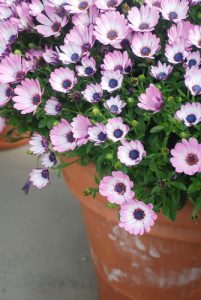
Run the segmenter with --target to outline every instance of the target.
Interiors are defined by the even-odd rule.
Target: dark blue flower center
[[[98,135],[98,139],[101,141],[105,141],[107,137],[107,136],[104,132],[100,132]]]
[[[48,148],[48,140],[47,139],[43,137],[41,141],[42,147],[44,147],[45,150],[49,149]]]
[[[191,166],[197,164],[198,160],[198,159],[197,155],[196,155],[192,153],[190,153],[186,158],[186,160],[187,164]]]
[[[157,77],[158,77],[159,80],[166,80],[167,78],[167,74],[164,72],[160,72]]]
[[[5,92],[5,93],[8,98],[11,97],[12,97],[13,93],[13,89],[9,87],[8,87]]]
[[[56,158],[55,154],[52,152],[49,154],[49,158],[50,162],[51,162],[55,164],[56,164],[57,161]]]
[[[72,83],[70,80],[66,79],[65,81],[64,79],[62,86],[63,84],[63,88],[67,89],[71,87]]]
[[[143,210],[139,208],[135,209],[135,211],[133,213],[134,218],[139,221],[144,219],[145,215],[145,214]]]
[[[129,47],[130,45],[129,40],[127,39],[123,39],[120,43],[120,44],[122,48]]]
[[[40,95],[36,94],[37,95],[34,95],[32,99],[32,103],[35,105],[37,105],[41,102],[41,98]]]
[[[73,137],[73,132],[71,131],[66,134],[66,138],[69,143],[73,143],[75,140],[74,135]]]
[[[115,79],[110,79],[109,82],[109,87],[112,88],[116,88],[118,85],[118,81]]]
[[[116,6],[117,5],[117,1],[115,0],[109,0],[107,3],[108,8],[112,8]]]
[[[149,47],[144,47],[141,49],[141,53],[144,57],[145,56],[149,55],[151,51]]]
[[[198,62],[194,59],[190,59],[188,63],[188,65],[191,69],[191,67],[196,65],[197,63]]]
[[[194,85],[192,88],[193,91],[197,94],[201,93],[201,86],[197,85]]]
[[[44,179],[48,179],[49,181],[49,173],[48,169],[43,169],[41,173],[41,175]]]
[[[139,151],[135,150],[131,150],[129,154],[129,157],[134,160],[136,160],[139,156]]]
[[[130,73],[131,69],[131,66],[127,66],[124,70],[126,73]]]
[[[9,40],[9,44],[10,42],[11,44],[15,42],[16,40],[16,35],[12,35]]]
[[[183,54],[179,52],[180,53],[176,53],[174,57],[174,60],[177,62],[181,62],[183,59]]]
[[[88,43],[86,43],[82,45],[82,51],[85,52],[89,51],[91,47],[92,46]]]
[[[52,28],[53,32],[57,32],[61,30],[61,23],[60,23],[56,21],[56,23],[55,21],[52,25]]]
[[[85,67],[85,74],[90,75],[94,74],[93,73],[93,69],[91,67],[87,67],[86,69]]]
[[[139,27],[140,30],[144,30],[149,28],[149,24],[146,23],[142,23]]]
[[[73,53],[71,56],[71,60],[74,62],[77,62],[79,59],[79,55],[77,53]]]
[[[87,9],[88,5],[88,2],[86,1],[84,1],[79,4],[79,8],[80,10],[84,10]]]
[[[118,106],[116,105],[111,105],[110,110],[111,112],[115,114],[116,113],[118,113]]]
[[[57,103],[55,107],[56,112],[59,113],[61,112],[62,108],[62,107],[61,103]]]
[[[115,134],[113,135],[117,138],[121,138],[123,135],[123,131],[120,129],[116,129],[113,134]]]
[[[122,195],[126,192],[126,188],[125,184],[121,183],[117,183],[115,186],[115,190],[118,194]]]
[[[96,102],[100,101],[100,94],[98,93],[94,93],[93,96],[93,100]]]
[[[189,123],[194,123],[196,120],[196,116],[193,114],[191,114],[187,116],[186,119]]]
[[[117,38],[118,36],[117,32],[114,30],[110,30],[107,35],[107,38],[111,40],[113,40]]]
[[[175,12],[170,12],[169,15],[170,20],[175,20],[177,17],[177,13]]]

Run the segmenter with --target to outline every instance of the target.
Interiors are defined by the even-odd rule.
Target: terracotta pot
[[[16,148],[25,144],[28,142],[28,138],[24,138],[19,140],[19,141],[14,142],[10,142],[6,137],[6,133],[13,127],[10,126],[6,126],[2,132],[0,134],[0,150],[5,150],[9,149]],[[18,134],[16,133],[11,137],[15,138],[19,138]]]
[[[191,209],[190,204],[185,206],[178,214],[177,221],[172,222],[160,215],[150,234],[146,234],[141,237],[136,237],[128,234],[122,229],[118,228],[118,219],[116,210],[105,207],[106,200],[99,195],[94,199],[90,196],[84,196],[83,191],[88,187],[94,187],[94,182],[95,166],[91,164],[83,167],[76,163],[64,169],[63,174],[65,180],[69,188],[77,197],[80,201],[88,234],[91,254],[93,262],[95,266],[99,281],[100,300],[149,300],[154,299],[161,300],[178,300],[182,299],[189,300],[196,300],[201,299],[201,223],[195,224],[189,217]]]

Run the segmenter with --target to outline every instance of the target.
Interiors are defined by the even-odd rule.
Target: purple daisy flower
[[[60,152],[64,152],[68,151],[73,150],[75,149],[77,145],[77,141],[72,130],[72,126],[64,119],[62,119],[60,123],[52,128],[50,132],[50,139],[54,150]]]
[[[50,97],[52,98],[48,99],[45,105],[44,109],[46,114],[49,115],[59,115],[61,113],[62,109],[62,105],[58,100],[58,99],[54,97]]]
[[[176,24],[173,24],[168,31],[168,41],[170,45],[172,45],[176,43],[180,40],[183,40],[186,48],[187,49],[191,47],[191,43],[189,40],[189,34],[190,30],[194,28],[194,27],[195,26],[188,21],[182,21]]]
[[[95,143],[93,144],[96,146],[97,146],[106,142],[107,138],[107,135],[105,126],[102,124],[97,122],[95,126],[93,126],[89,127],[88,132],[89,136],[89,140]]]
[[[87,143],[89,139],[89,136],[88,131],[92,124],[88,118],[81,115],[77,115],[77,116],[73,118],[73,122],[71,123],[72,127],[72,130],[75,137],[76,138],[78,139],[77,143],[79,146]]]
[[[47,169],[32,169],[32,170],[29,176],[29,181],[35,186],[39,189],[44,188],[49,182],[49,170]]]
[[[67,1],[66,0],[65,9],[70,12],[69,13],[73,14],[80,13],[86,13],[90,6],[93,4],[94,0],[73,0],[73,2],[69,3],[69,1]]]
[[[74,86],[77,82],[77,78],[75,77],[75,73],[67,67],[65,68],[61,67],[61,68],[56,69],[51,73],[49,81],[51,85],[54,90],[59,91],[64,93],[68,93]]]
[[[159,80],[167,80],[171,73],[172,73],[173,69],[173,67],[169,65],[168,65],[165,63],[163,64],[159,61],[157,66],[152,66],[150,72],[151,75],[155,78]]]
[[[15,83],[19,82],[24,78],[26,74],[29,70],[28,64],[26,60],[20,55],[14,54],[11,53],[10,55],[1,60],[0,65],[0,82],[3,83]]]
[[[161,7],[161,1],[163,0],[145,0],[145,2],[149,7],[153,7],[159,10]]]
[[[87,13],[81,14],[76,14],[72,16],[72,20],[73,24],[77,27],[85,26],[94,25],[96,24],[96,20],[99,15],[99,11],[96,5],[91,5],[88,10]]]
[[[78,76],[80,76],[85,77],[94,75],[94,74],[96,71],[96,62],[94,58],[86,56],[84,56],[81,61],[82,65],[76,66],[76,70],[78,74]]]
[[[132,62],[126,50],[123,53],[120,51],[115,50],[114,52],[110,52],[106,54],[104,58],[103,63],[101,66],[102,70],[105,71],[117,71],[119,70],[120,72],[125,74],[130,72],[132,69]]]
[[[67,65],[73,63],[75,64],[81,59],[82,55],[82,51],[81,47],[77,45],[77,44],[73,42],[68,41],[62,46],[60,46],[60,50],[63,51],[59,53],[59,58],[63,63]]]
[[[201,94],[201,69],[197,66],[187,69],[187,71],[185,77],[185,84],[190,91],[192,95],[197,96]]]
[[[167,20],[173,21],[176,23],[181,21],[182,20],[187,18],[187,16],[189,8],[189,2],[186,0],[162,0],[161,3],[161,10],[163,18]]]
[[[55,155],[54,152],[48,152],[50,153],[46,153],[41,156],[41,163],[44,168],[51,168],[57,164],[57,160]]]
[[[138,103],[138,107],[140,107],[142,109],[148,110],[153,112],[157,112],[160,111],[163,106],[163,97],[161,92],[152,84],[150,84],[150,86],[146,89],[146,93],[142,94],[138,98],[140,102]]]
[[[49,144],[48,140],[43,136],[37,133],[34,133],[29,142],[30,146],[31,144],[30,150],[33,154],[38,156],[39,155],[43,154],[44,153],[48,150]]]
[[[126,106],[126,102],[122,100],[121,100],[119,95],[115,96],[117,97],[111,97],[106,101],[105,101],[103,105],[104,105],[104,107],[108,109],[112,114],[119,114],[121,113],[123,108]]]
[[[155,54],[160,50],[160,39],[155,36],[157,35],[150,33],[152,32],[138,33],[140,32],[136,33],[135,33],[133,38],[131,47],[133,52],[136,56],[144,58],[148,58],[153,59]]]
[[[201,104],[197,102],[192,102],[194,103],[186,103],[186,104],[181,106],[180,110],[178,110],[175,114],[175,118],[184,122],[184,124],[188,127],[198,124],[200,121],[201,123]]]
[[[112,92],[120,88],[121,88],[124,76],[123,78],[123,76],[119,70],[115,71],[106,71],[102,72],[101,86],[103,90],[105,90],[111,93]]]
[[[145,152],[144,147],[142,144],[139,140],[135,140],[135,141],[126,142],[128,141],[122,141],[122,146],[119,146],[117,155],[120,161],[124,164],[129,167],[132,166],[139,164],[143,158],[144,157],[146,156],[146,150]]]
[[[12,98],[12,99],[14,103],[14,108],[21,111],[21,114],[34,113],[35,113],[38,106],[40,105],[42,96],[43,95],[43,91],[41,88],[39,81],[34,79],[30,79],[26,78],[25,80],[21,82],[21,85],[17,85],[15,89],[14,88],[14,93],[17,95]]]
[[[201,56],[199,51],[194,51],[196,52],[190,52],[190,53],[188,52],[185,63],[185,67],[186,66],[189,68],[191,68],[195,66],[199,66],[201,63]]]
[[[120,204],[121,205],[127,201],[128,201],[133,198],[135,194],[131,189],[132,189],[134,185],[133,183],[127,175],[120,171],[113,171],[111,176],[105,176],[101,181],[99,187],[99,191],[102,196],[107,197],[108,201],[112,203]]]
[[[150,232],[151,228],[154,224],[154,222],[157,218],[157,216],[153,210],[153,205],[151,204],[146,204],[142,201],[140,201],[136,199],[128,199],[130,200],[122,205],[121,205],[119,213],[120,213],[120,219],[119,226],[131,234],[138,235],[143,235],[145,231],[146,233]]]
[[[182,139],[182,143],[177,143],[174,149],[171,150],[172,157],[170,160],[171,163],[178,173],[184,173],[188,175],[193,175],[196,173],[201,171],[201,144],[198,144],[198,141],[194,138],[190,138],[188,142],[186,139]]]
[[[100,101],[103,95],[103,91],[101,85],[99,84],[89,84],[85,87],[87,88],[83,91],[82,90],[82,95],[83,95],[85,100],[91,103],[96,103]]]
[[[50,48],[46,46],[45,45],[45,49],[42,55],[44,60],[49,64],[54,64],[52,65],[58,64],[60,63],[59,56],[57,52],[55,51],[50,47]]]
[[[121,141],[124,139],[127,134],[129,130],[129,127],[123,123],[123,121],[121,117],[117,117],[119,118],[113,118],[109,119],[106,125],[106,131],[108,138],[114,142]]]
[[[117,7],[121,4],[123,0],[96,0],[95,5],[101,10],[116,10]]]
[[[189,40],[191,43],[193,45],[200,49],[201,49],[201,26],[195,25],[194,28],[189,31]]]
[[[186,58],[188,53],[187,53],[184,40],[182,39],[178,40],[178,41],[171,45],[166,45],[165,50],[165,54],[169,62],[173,64],[178,64],[184,62],[185,58]]]

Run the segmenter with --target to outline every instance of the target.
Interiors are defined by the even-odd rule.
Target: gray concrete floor
[[[50,186],[43,191],[39,191],[32,188],[28,196],[24,195],[21,189],[31,168],[35,166],[35,158],[26,154],[26,146],[15,150],[3,151],[0,152],[0,300],[97,300],[97,291],[95,273],[90,258],[84,226],[78,202],[70,193],[64,183],[62,178],[58,179],[56,175]]]

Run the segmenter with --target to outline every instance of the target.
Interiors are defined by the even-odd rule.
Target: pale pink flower
[[[71,123],[72,127],[72,132],[73,130],[74,137],[78,139],[77,143],[79,144],[77,145],[82,145],[87,143],[89,139],[88,130],[92,125],[90,121],[87,117],[81,115],[77,115],[77,116],[73,118],[73,122]]]
[[[189,4],[187,0],[162,0],[161,3],[161,10],[163,18],[167,20],[173,21],[176,23],[181,21],[182,20],[187,18],[187,16],[189,8]]]
[[[10,54],[10,55],[4,58],[0,63],[0,82],[3,83],[13,83],[20,82],[25,76],[29,69],[27,61],[20,55],[14,54]]]
[[[92,57],[84,56],[81,61],[82,65],[76,66],[76,70],[79,76],[85,77],[94,75],[94,74],[96,71],[96,62],[94,58]]]
[[[102,70],[105,71],[118,71],[118,70],[122,73],[128,73],[131,71],[132,67],[132,63],[131,59],[130,59],[127,51],[124,51],[123,53],[120,51],[115,50],[115,51],[107,53],[104,58],[103,63],[101,66]]]
[[[105,13],[100,15],[100,17],[98,17],[96,21],[95,32],[96,39],[100,41],[103,45],[107,45],[109,44],[113,46],[114,47],[118,44],[124,39],[125,39],[130,30],[129,31],[128,23],[123,14],[121,14],[117,11],[109,11]]]
[[[146,150],[145,152],[144,147],[142,144],[139,140],[134,140],[136,141],[129,141],[131,142],[125,141],[121,141],[122,145],[118,147],[118,150],[117,155],[120,161],[124,164],[129,167],[139,164],[143,158],[144,157],[146,156]]]
[[[201,122],[201,104],[198,102],[194,102],[192,103],[186,103],[186,104],[181,106],[180,110],[178,110],[175,114],[175,118],[184,122],[184,124],[188,127],[195,125]]]
[[[123,76],[119,70],[115,71],[106,71],[102,72],[101,86],[103,90],[105,90],[111,93],[112,92],[120,88],[121,88],[123,80]]]
[[[186,67],[191,68],[195,66],[199,66],[201,63],[201,56],[199,51],[194,51],[196,52],[188,52],[186,59],[185,64]]]
[[[149,84],[151,85],[146,89],[146,93],[140,95],[140,97],[138,98],[140,102],[138,103],[138,107],[140,107],[142,109],[148,110],[153,112],[157,112],[160,111],[163,105],[163,98],[162,93],[158,90],[160,89],[156,88],[153,84]]]
[[[132,7],[128,14],[128,18],[129,22],[130,22],[129,27],[135,31],[145,32],[148,31],[153,31],[155,28],[158,22],[159,18],[160,17],[159,12],[156,8],[142,5],[139,9],[136,7]]]
[[[54,90],[59,91],[64,93],[68,93],[74,86],[77,82],[77,77],[76,79],[74,71],[70,70],[68,67],[64,68],[60,67],[62,68],[55,69],[50,75],[50,77],[49,81],[51,85]]]
[[[171,46],[172,45],[176,43],[181,40],[183,40],[184,44],[187,49],[190,48],[191,44],[189,40],[189,33],[194,27],[195,26],[188,21],[182,21],[176,24],[173,24],[168,31],[168,42]]]
[[[101,181],[99,187],[99,191],[101,195],[107,197],[107,200],[112,203],[120,204],[121,205],[127,201],[128,201],[133,198],[135,194],[132,190],[132,189],[134,185],[133,183],[127,175],[120,171],[113,171],[111,176],[105,176]]]
[[[55,36],[59,36],[61,32],[61,29],[68,23],[68,19],[67,16],[61,17],[57,14],[55,13],[55,9],[51,7],[46,7],[45,10],[46,15],[43,13],[38,14],[36,18],[37,18],[37,21],[42,25],[38,25],[35,27],[37,31],[41,34],[46,37]]]
[[[43,136],[37,133],[34,133],[29,142],[29,143],[31,146],[29,150],[35,155],[40,155],[44,153],[48,150],[49,144],[47,139]]]
[[[143,236],[144,232],[150,232],[151,228],[154,224],[154,222],[157,218],[156,214],[153,210],[153,206],[150,202],[150,204],[146,204],[142,201],[140,201],[135,198],[136,199],[129,199],[129,201],[120,206],[120,218],[119,227],[123,228],[124,229],[131,234]]]
[[[55,155],[54,152],[49,152],[44,154],[43,154],[40,159],[41,161],[41,165],[45,168],[51,168],[57,164],[57,160]]]
[[[194,138],[190,138],[188,142],[186,139],[182,139],[182,143],[177,143],[174,149],[171,150],[172,157],[170,160],[171,163],[178,173],[184,173],[188,175],[193,175],[196,173],[201,171],[201,144],[198,144],[198,141]]]
[[[21,85],[17,85],[15,89],[14,88],[14,93],[17,95],[12,98],[12,99],[14,103],[14,108],[21,111],[21,114],[25,114],[33,112],[34,114],[39,104],[40,106],[42,95],[43,95],[43,91],[41,88],[39,81],[36,79],[30,79],[26,78],[25,80],[21,82]]]
[[[54,126],[50,131],[50,139],[54,150],[60,152],[64,152],[76,149],[77,143],[76,139],[73,133],[71,124],[69,123],[64,119],[63,118],[59,124]]]
[[[85,100],[91,103],[96,103],[100,101],[103,95],[103,91],[101,85],[99,84],[92,84],[92,83],[87,85],[85,90],[83,92],[82,90],[82,95],[83,95]]]
[[[129,127],[123,123],[123,119],[120,117],[116,118],[113,118],[109,119],[106,125],[106,131],[108,138],[114,142],[116,142],[124,140],[125,137],[129,131]]]
[[[171,65],[167,65],[166,63],[163,64],[159,61],[157,66],[152,66],[150,72],[153,77],[159,80],[167,80],[171,73],[172,73],[173,69],[173,68]]]
[[[68,12],[72,14],[81,13],[86,13],[90,6],[93,4],[94,0],[75,0],[71,1],[66,1],[66,2],[65,6],[64,6],[67,11],[70,11]]]
[[[95,4],[99,9],[104,10],[116,10],[116,8],[124,1],[122,0],[95,0]]]
[[[136,56],[144,58],[148,58],[153,59],[155,54],[160,50],[160,39],[155,36],[157,35],[150,33],[152,32],[147,32],[143,33],[136,33],[134,34],[131,47],[133,52]]]
[[[96,24],[96,20],[99,15],[99,11],[96,6],[97,5],[91,5],[87,13],[81,14],[74,14],[72,17],[72,21],[75,26],[76,24],[76,27],[84,26],[94,25]]]
[[[201,94],[201,68],[200,70],[198,66],[195,66],[190,69],[187,70],[187,73],[185,77],[185,84],[192,94],[192,95],[197,96]]]
[[[29,181],[35,186],[39,189],[44,188],[49,182],[49,170],[47,169],[32,169],[32,171],[29,176]]]
[[[59,58],[63,63],[63,64],[67,65],[73,63],[75,64],[81,59],[82,55],[82,50],[80,46],[79,46],[75,43],[70,41],[66,41],[64,45],[59,47],[62,52],[59,53]]]
[[[201,49],[201,26],[195,25],[194,28],[189,31],[189,37],[188,35],[189,40],[191,43],[193,45],[200,49]]]
[[[58,100],[58,99],[54,97],[50,97],[52,98],[48,99],[45,105],[44,110],[47,115],[59,115],[61,113],[62,109],[62,105]]]
[[[90,141],[94,142],[94,145],[97,146],[106,142],[107,138],[107,135],[105,125],[104,125],[100,123],[96,123],[96,125],[94,126],[89,127],[88,131],[89,139]]]
[[[126,102],[122,100],[121,100],[119,95],[115,96],[117,97],[111,97],[106,101],[105,101],[103,105],[104,105],[104,107],[108,109],[112,114],[119,114],[121,113],[123,108],[126,106]]]
[[[183,39],[179,40],[171,45],[166,45],[165,50],[165,54],[169,62],[173,64],[178,64],[184,62],[184,61],[188,54],[186,50],[185,43]]]

